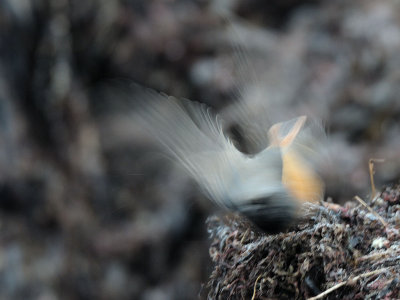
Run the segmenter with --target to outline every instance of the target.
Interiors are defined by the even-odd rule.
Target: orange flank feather
[[[323,190],[323,183],[311,168],[307,166],[305,162],[302,159],[296,152],[290,150],[283,154],[283,165],[282,180],[283,184],[287,187],[290,193],[298,200],[302,202],[318,202],[322,198]]]

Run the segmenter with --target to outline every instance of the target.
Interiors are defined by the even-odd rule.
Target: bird
[[[257,153],[250,154],[239,151],[235,141],[227,132],[224,120],[207,105],[186,99],[179,99],[140,85],[130,83],[128,95],[136,105],[134,111],[129,117],[137,129],[141,131],[156,144],[161,152],[167,155],[178,165],[197,183],[204,195],[224,210],[235,212],[246,218],[260,230],[267,233],[281,232],[289,227],[301,217],[302,206],[306,203],[316,203],[323,198],[324,184],[308,158],[316,153],[312,145],[315,141],[307,116],[301,116],[275,124],[265,130],[266,143],[260,140],[260,144],[268,144]]]

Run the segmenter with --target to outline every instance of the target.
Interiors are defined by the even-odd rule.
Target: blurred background
[[[348,200],[356,194],[367,198],[369,189],[368,158],[384,158],[385,162],[376,166],[378,186],[398,181],[400,174],[400,2],[393,0],[371,1],[310,1],[168,0],[1,0],[0,5],[0,299],[195,299],[205,297],[205,284],[212,269],[208,255],[206,219],[215,209],[198,194],[196,186],[164,159],[157,157],[146,142],[129,136],[129,124],[121,123],[116,115],[108,117],[103,105],[103,86],[108,80],[124,78],[172,95],[204,102],[229,117],[229,108],[235,104],[235,90],[247,80],[256,82],[271,104],[271,111],[278,116],[306,112],[321,118],[328,133],[327,147],[332,155],[334,164],[324,170],[328,196],[338,203]],[[248,68],[238,68],[236,57],[238,46],[248,58]],[[236,28],[233,33],[226,20]],[[242,70],[256,75],[246,76]]]

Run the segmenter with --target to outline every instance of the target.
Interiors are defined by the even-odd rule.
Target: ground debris
[[[274,235],[266,235],[259,232],[237,216],[223,218],[213,217],[208,220],[209,231],[212,242],[210,249],[210,255],[215,265],[208,283],[208,299],[379,299],[400,299],[400,260],[399,203],[400,185],[383,188],[383,192],[367,205],[375,212],[372,213],[364,206],[356,202],[348,202],[344,206],[323,204],[309,208],[314,212],[305,220],[287,232]],[[375,213],[379,215],[385,222],[385,227]]]

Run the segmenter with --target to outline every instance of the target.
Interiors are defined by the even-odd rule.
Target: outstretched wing
[[[208,197],[223,207],[231,209],[235,206],[229,202],[233,201],[229,195],[232,178],[232,174],[239,173],[239,166],[244,164],[246,157],[240,152],[235,147],[223,132],[221,120],[206,105],[184,99],[178,99],[132,83],[129,88],[129,95],[136,106],[134,112],[128,115],[129,119],[140,130],[146,133],[148,137],[156,143],[162,151],[170,156],[184,168],[206,193]]]

